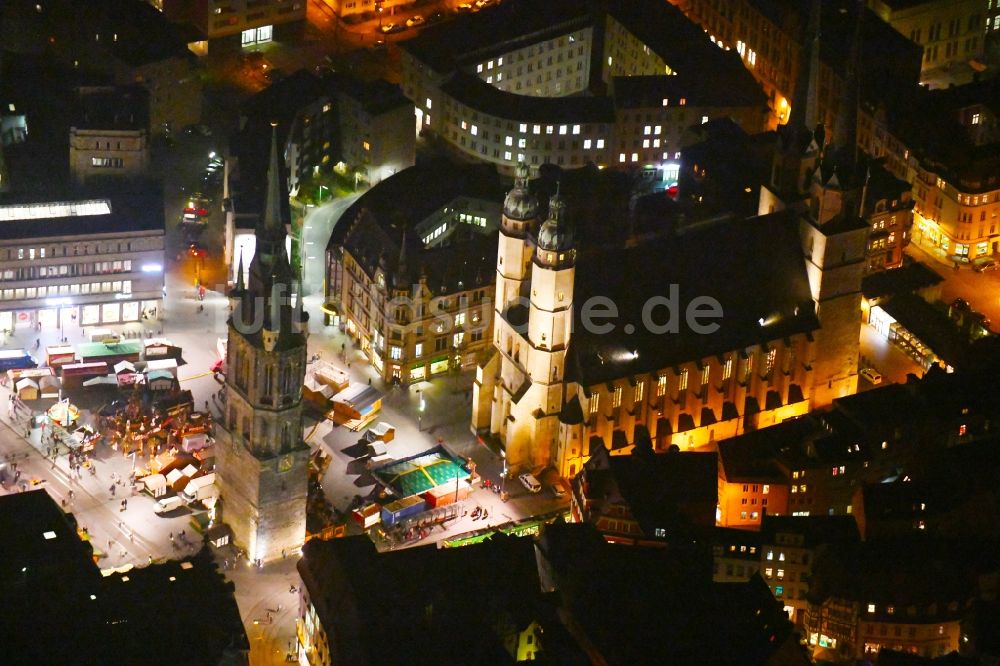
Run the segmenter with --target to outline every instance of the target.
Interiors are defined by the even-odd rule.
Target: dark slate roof
[[[783,470],[774,458],[775,451],[772,442],[762,439],[752,443],[744,441],[735,441],[741,437],[718,442],[720,464],[724,471],[727,482],[775,483],[784,483],[788,480]]]
[[[900,293],[879,305],[900,324],[926,345],[938,356],[952,366],[962,363],[968,350],[969,340],[961,334],[955,323],[948,318],[947,314],[918,296],[910,293]]]
[[[765,664],[791,633],[791,624],[763,581],[758,576],[745,583],[712,584],[710,550],[702,557],[692,556],[680,548],[643,548],[604,543],[592,536],[593,528],[585,524],[562,525],[545,526],[540,539],[540,549],[551,564],[559,587],[574,592],[563,597],[563,604],[603,662],[617,664]]]
[[[377,115],[412,103],[402,92],[399,86],[383,80],[367,81],[348,76],[339,75],[334,77],[323,77],[324,84],[331,84],[343,94],[351,98],[361,105],[369,114]]]
[[[569,425],[578,425],[584,421],[584,417],[582,407],[578,395],[574,394],[572,398],[564,404],[559,416],[560,422]]]
[[[493,630],[501,614],[512,614],[516,621],[537,615],[540,587],[532,540],[498,535],[480,544],[454,549],[414,548],[380,555],[368,537],[360,536],[326,541],[317,539],[307,542],[297,567],[322,624],[330,638],[333,662],[383,664],[410,662],[427,663],[497,663],[483,653],[499,641]],[[393,631],[385,632],[386,612],[392,614]]]
[[[608,463],[620,494],[646,533],[651,536],[657,527],[674,528],[680,525],[690,526],[690,521],[710,525],[714,520],[714,509],[717,503],[718,482],[717,459],[715,452],[670,452],[661,454],[610,456]],[[697,515],[698,508],[702,508],[706,515]]]
[[[78,89],[76,115],[73,121],[73,126],[80,129],[124,130],[148,130],[149,122],[149,94],[146,88],[137,84],[127,86]]]
[[[937,272],[927,265],[920,262],[913,262],[896,269],[873,273],[864,277],[862,283],[862,294],[869,299],[892,295],[900,293],[913,292],[939,284],[944,280]]]
[[[525,122],[546,122],[609,123],[614,122],[614,110],[611,98],[582,96],[576,97],[545,97],[521,95],[503,91],[481,80],[477,76],[457,70],[441,87],[444,93],[473,109],[479,109],[501,118],[519,119]]]
[[[567,379],[588,386],[626,376],[651,372],[679,363],[718,354],[818,329],[794,215],[782,212],[744,220],[734,219],[695,227],[630,247],[583,254],[577,260],[574,295],[575,327],[567,358]],[[642,316],[643,306],[652,298],[669,296],[671,285],[677,285],[678,333],[657,334],[646,330]],[[719,319],[702,319],[702,323],[717,323],[719,328],[711,334],[695,333],[684,321],[686,309],[693,299],[701,296],[715,298],[723,309]],[[610,334],[589,330],[582,320],[589,298],[608,297],[619,311]],[[653,313],[653,321],[661,324],[667,320],[667,308],[659,306]]]
[[[110,203],[111,213],[107,215],[74,216],[58,218],[0,221],[0,239],[5,240],[28,238],[44,238],[56,236],[85,236],[116,233],[150,231],[165,232],[162,192],[152,186],[143,192],[124,192],[108,195],[102,193],[84,194],[78,193],[71,197],[54,195],[41,200],[36,196],[0,196],[0,207],[22,204],[30,204],[53,202],[71,202],[107,199]]]
[[[856,520],[852,515],[830,516],[779,516],[765,513],[760,532],[761,543],[770,544],[778,543],[776,537],[777,533],[795,534],[804,536],[803,545],[808,548],[827,543],[850,543],[860,541],[860,536]]]
[[[614,78],[614,95],[616,108],[628,108],[661,107],[663,98],[674,100],[685,98],[688,106],[713,106],[728,107],[759,106],[763,111],[767,103],[767,97],[746,69],[739,67],[746,76],[730,75],[723,85],[719,80],[707,78],[697,70],[686,71],[685,75],[669,76],[640,76],[618,77]]]
[[[45,490],[34,490],[26,493],[14,493],[0,497],[0,528],[4,537],[0,542],[0,586],[6,587],[17,582],[23,577],[22,568],[27,567],[32,574],[29,578],[29,584],[37,576],[58,576],[69,571],[60,572],[52,569],[92,562],[92,548],[78,537],[75,526]],[[95,565],[87,572],[76,572],[96,582],[100,573]],[[8,467],[2,471],[10,483],[13,476],[12,468]],[[49,539],[43,535],[51,531],[55,536]]]
[[[494,277],[492,267],[496,259],[497,234],[485,235],[473,231],[463,238],[460,234],[447,245],[426,249],[413,229],[415,225],[457,197],[470,197],[500,202],[506,186],[493,167],[488,165],[459,165],[446,160],[432,160],[406,169],[372,187],[343,213],[341,220],[334,228],[327,249],[332,252],[341,247],[348,250],[371,277],[382,264],[390,280],[403,287],[416,283],[422,275],[427,276],[427,287],[436,293],[442,286],[448,292],[456,290],[460,281],[466,289],[493,283]],[[406,235],[405,273],[400,270],[400,249]]]
[[[527,44],[545,40],[591,24],[588,14],[588,3],[571,0],[556,0],[540,3],[522,0],[509,0],[498,7],[470,14],[459,14],[452,20],[429,26],[421,31],[419,36],[401,43],[400,47],[439,72],[448,72],[471,62]]]

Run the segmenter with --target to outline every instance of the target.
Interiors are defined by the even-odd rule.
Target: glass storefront
[[[437,374],[448,371],[449,367],[449,359],[446,357],[435,360],[431,362],[430,368],[430,372],[432,375]]]
[[[426,379],[426,365],[421,364],[421,365],[413,367],[410,372],[410,381],[420,381]]]

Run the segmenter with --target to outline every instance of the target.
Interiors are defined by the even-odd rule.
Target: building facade
[[[332,234],[327,253],[325,310],[328,324],[336,324],[352,336],[386,382],[413,383],[476,365],[480,354],[491,347],[490,331],[493,317],[491,273],[481,267],[494,255],[500,206],[491,198],[501,190],[493,169],[464,169],[442,162],[409,168],[375,186],[344,213],[344,218]],[[408,211],[400,219],[399,210]]]
[[[610,3],[591,15],[581,3],[557,2],[543,8],[518,0],[447,27],[448,34],[430,33],[402,44],[402,91],[415,103],[416,129],[432,131],[461,157],[491,163],[510,175],[519,161],[534,166],[553,164],[572,169],[589,163],[676,175],[677,161],[689,127],[720,117],[730,117],[750,133],[766,127],[765,97],[733,56],[720,51],[672,7],[644,1],[625,5]]]
[[[217,39],[240,34],[240,46],[247,47],[272,41],[275,27],[305,20],[307,4],[305,0],[158,0],[161,10],[174,21],[185,20],[193,24],[210,39]]]
[[[137,86],[130,88],[78,88],[80,107],[74,124],[70,127],[69,148],[70,170],[71,176],[77,183],[85,183],[89,179],[109,176],[130,177],[145,175],[149,164],[148,128],[149,118],[146,89]]]
[[[301,293],[286,254],[276,132],[272,136],[266,207],[257,230],[257,247],[246,284],[240,270],[231,298],[233,313],[230,319],[227,350],[226,411],[217,433],[218,480],[223,507],[223,519],[232,529],[234,542],[247,552],[248,560],[262,562],[282,558],[300,548],[305,540],[309,448],[302,438],[302,387],[305,374],[308,314],[303,311]]]
[[[871,0],[868,4],[875,13],[898,32],[923,48],[922,78],[937,71],[965,66],[971,60],[979,60],[983,57],[985,41],[984,28],[986,17],[986,8],[981,0],[928,0],[924,2],[905,2],[898,0]]]
[[[778,4],[747,0],[731,3],[712,0],[676,0],[675,4],[706,31],[717,45],[736,51],[765,92],[774,118],[783,123],[790,117],[793,97],[799,96],[800,72],[808,66],[809,12],[816,13],[826,47],[818,57],[819,84],[817,102],[818,116],[829,131],[835,131],[846,81],[844,44],[849,42],[859,3],[852,0],[837,0],[833,2],[791,3]],[[863,31],[866,89],[884,93],[919,82],[923,50],[883,21],[872,11],[864,10]]]
[[[161,196],[152,194],[134,195],[120,194],[91,200],[3,203],[0,207],[5,233],[0,242],[0,329],[7,331],[34,326],[44,329],[77,332],[82,327],[112,324],[125,324],[159,316],[164,286],[164,225]]]

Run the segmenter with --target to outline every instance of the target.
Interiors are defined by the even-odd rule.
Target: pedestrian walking
[[[116,491],[116,487],[113,483],[110,487],[110,493],[112,497],[115,497]]]
[[[169,534],[169,539],[171,543],[174,543],[174,535],[171,531]]]

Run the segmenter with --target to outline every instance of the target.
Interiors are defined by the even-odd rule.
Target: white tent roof
[[[135,372],[135,367],[130,361],[124,360],[114,365],[114,370],[115,374],[119,374],[123,372]]]
[[[171,485],[175,483],[181,478],[185,476],[179,469],[173,469],[166,475],[166,479]]]
[[[167,484],[167,479],[161,474],[154,474],[146,476],[142,479],[147,489],[155,490],[164,488]]]
[[[18,391],[30,386],[38,390],[39,386],[37,382],[30,378],[22,378],[15,383],[15,388]]]
[[[189,463],[181,472],[184,476],[191,477],[198,472],[197,468],[193,465]]]

